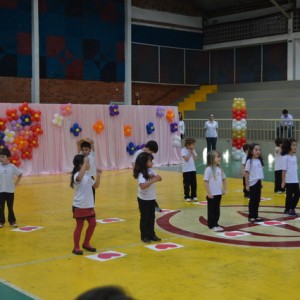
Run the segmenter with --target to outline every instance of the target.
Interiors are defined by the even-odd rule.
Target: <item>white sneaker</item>
[[[185,201],[187,202],[191,202],[191,199],[190,198],[186,198]]]
[[[17,223],[13,223],[12,225],[11,223],[11,226],[16,227],[18,227]]]
[[[223,232],[224,230],[224,229],[218,226],[219,227],[213,227],[212,230],[214,232]]]
[[[3,224],[0,224],[0,228],[3,228]]]
[[[199,198],[195,197],[191,199],[194,201],[198,201],[198,199]]]

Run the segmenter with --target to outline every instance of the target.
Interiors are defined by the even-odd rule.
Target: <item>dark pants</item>
[[[185,199],[189,198],[193,198],[197,197],[197,184],[196,175],[196,171],[193,171],[189,172],[183,172],[183,177],[184,193],[184,197]]]
[[[2,192],[4,193],[0,193],[0,224],[5,224],[6,220],[5,221],[5,216],[4,212],[5,208],[5,202],[7,203],[8,211],[8,221],[11,225],[15,223],[16,221],[15,215],[13,210],[14,198],[14,193],[10,193]]]
[[[281,187],[282,179],[282,170],[278,170],[274,172],[274,179],[275,177],[274,186],[274,192],[278,192],[279,191],[284,192],[285,190],[286,189]]]
[[[277,128],[277,137],[291,138],[292,136],[292,134],[293,126],[280,126],[278,127]],[[280,135],[279,133],[280,130]]]
[[[220,217],[220,206],[222,195],[214,195],[213,199],[207,198],[207,219],[208,227],[211,229],[219,226],[218,222]]]
[[[211,151],[212,150],[216,150],[217,139],[216,137],[214,138],[207,138],[209,137],[206,138],[207,144],[207,152]]]
[[[146,239],[144,238],[150,239],[154,237],[155,235],[154,227],[155,221],[155,200],[143,200],[137,197],[139,206],[140,214],[140,225],[141,239]]]
[[[92,188],[94,200],[94,204],[95,202],[95,188],[93,186]],[[94,177],[92,176],[91,177],[94,181]]]
[[[244,197],[249,198],[250,192],[246,190],[246,185],[245,178],[243,175],[243,189]]]
[[[261,180],[257,180],[259,181],[255,184],[256,185],[250,186],[250,199],[248,207],[249,209],[249,214],[248,219],[255,218],[259,217],[258,216],[258,212],[261,195],[261,190],[262,186],[261,184]]]
[[[293,210],[295,209],[298,203],[299,199],[299,183],[286,183],[286,194],[285,209],[286,211]]]

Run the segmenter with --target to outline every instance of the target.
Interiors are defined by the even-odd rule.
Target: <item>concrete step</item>
[[[258,100],[260,99],[254,100],[245,100],[247,109],[254,108],[263,108],[263,109],[271,107],[278,110],[279,115],[284,108],[285,108],[292,112],[293,108],[300,108],[300,97],[296,99],[289,99],[283,98],[279,100],[277,99],[271,99],[265,100],[267,99]],[[227,109],[232,107],[233,101],[234,100],[213,100],[215,101],[200,102],[196,103],[196,110],[208,110],[216,108],[221,109]]]
[[[251,91],[268,90],[272,90],[293,89],[300,89],[300,80],[297,80],[293,81],[280,81],[264,82],[250,83],[230,84],[220,85],[218,86],[218,90],[219,92],[244,91]]]
[[[252,91],[224,92],[220,93],[212,94],[207,95],[207,101],[224,100],[233,100],[233,98],[243,98],[247,101],[252,100],[264,100],[264,99],[268,100],[275,99],[288,98],[300,100],[300,87],[299,89],[279,90],[274,90]]]
[[[212,109],[205,109],[201,111],[200,110],[190,111],[186,111],[185,114],[185,119],[208,119],[208,115],[212,112],[215,116],[215,119],[225,119],[232,118],[232,112],[231,108],[225,109],[216,108]],[[250,119],[277,119],[279,120],[281,116],[281,109],[270,107],[266,108],[254,108],[248,109],[247,107],[247,118]],[[300,107],[292,109],[288,112],[292,114],[292,115],[294,119],[300,119]]]

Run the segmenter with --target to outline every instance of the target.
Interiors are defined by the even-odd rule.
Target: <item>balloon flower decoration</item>
[[[40,111],[32,109],[27,102],[25,102],[16,108],[10,108],[5,111],[6,119],[0,118],[0,149],[7,148],[11,150],[12,156],[9,161],[17,166],[21,164],[21,159],[31,159],[33,155],[33,149],[39,147],[38,140],[38,136],[44,133],[43,132],[40,122],[42,113]]]
[[[57,126],[60,127],[62,126],[64,118],[63,116],[56,113],[55,115],[54,113],[54,118],[52,120],[52,124]]]
[[[126,151],[130,154],[128,155],[133,155],[135,153],[136,149],[136,147],[133,142],[129,142],[129,143],[126,148]]]
[[[160,116],[160,118],[164,116],[165,111],[165,107],[161,106],[157,107],[156,113],[159,118]]]
[[[136,147],[136,151],[137,151],[144,148],[146,144],[140,144],[142,145],[137,145]]]
[[[7,110],[6,111],[6,115],[9,122],[12,122],[14,119],[15,121],[18,120],[19,117],[16,109],[9,109]]]
[[[20,116],[21,122],[21,124],[24,128],[24,126],[31,125],[32,121],[31,120],[31,115],[29,114],[24,115]]]
[[[181,147],[181,137],[177,135],[175,135],[173,136],[173,140],[172,142],[173,146],[178,148]]]
[[[115,116],[119,115],[119,106],[117,105],[110,105],[109,107],[109,111],[111,116]]]
[[[246,133],[247,125],[246,116],[247,118],[246,111],[246,103],[244,99],[242,98],[234,98],[232,108],[232,119],[233,117],[232,124],[232,158],[235,160],[239,160],[241,159],[243,155],[243,151],[242,147],[246,142]]]
[[[0,118],[0,130],[3,131],[6,129],[6,124],[7,120],[4,118]]]
[[[126,137],[130,137],[131,135],[131,128],[132,130],[131,125],[124,125],[124,136]]]
[[[31,109],[28,104],[29,103],[25,102],[23,104],[18,107],[20,108],[18,108],[21,113],[21,115],[31,115]]]
[[[146,126],[146,130],[148,135],[152,134],[155,130],[154,124],[151,122],[149,122]]]
[[[16,120],[12,120],[10,123],[12,130],[16,132],[22,130],[23,128],[22,124],[22,120],[19,118]]]
[[[172,133],[179,131],[178,130],[178,123],[175,122],[170,124],[170,129]]]
[[[97,122],[93,124],[93,130],[98,134],[100,134],[104,128],[104,125],[101,120],[98,120]]]
[[[37,110],[31,110],[31,121],[34,122],[40,122],[41,118],[41,112]]]
[[[82,130],[82,129],[79,125],[78,123],[74,123],[72,127],[70,128],[70,132],[74,134],[73,135],[77,137],[78,135],[79,137],[79,135]]]
[[[63,116],[67,116],[72,114],[72,104],[70,103],[66,104],[63,104],[60,106],[61,112]]]
[[[174,118],[174,112],[170,109],[169,109],[166,114],[166,118],[170,124],[173,120]]]
[[[3,139],[6,143],[13,143],[14,141],[15,136],[15,132],[13,131],[8,130],[10,129],[6,129],[4,132],[5,135]]]
[[[11,163],[18,167],[18,165],[19,167],[21,163],[18,155],[12,155],[9,159],[10,163]]]

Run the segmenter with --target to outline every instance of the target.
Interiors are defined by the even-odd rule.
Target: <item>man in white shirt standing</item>
[[[293,121],[293,116],[290,114],[289,114],[287,109],[283,109],[281,118],[280,123],[280,136],[279,135],[279,126],[277,129],[277,137],[281,137],[290,138],[292,137]]]

